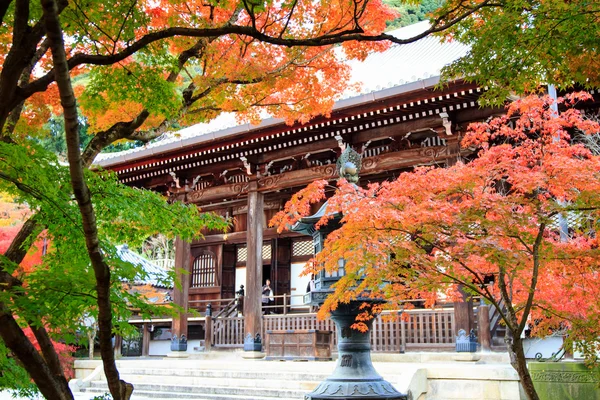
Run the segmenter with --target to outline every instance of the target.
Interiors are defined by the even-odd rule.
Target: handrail
[[[491,307],[490,314],[490,333],[491,337],[494,337],[500,324],[500,320],[501,318],[500,313],[497,308],[497,307]],[[502,308],[503,310],[505,307],[504,302],[502,298],[498,302],[498,307]]]
[[[228,314],[225,316],[230,316],[232,310],[236,308],[237,306],[237,300],[239,299],[233,299],[213,317],[216,319],[222,316],[222,314]]]

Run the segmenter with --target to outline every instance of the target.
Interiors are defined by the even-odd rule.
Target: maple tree
[[[337,43],[344,57],[362,59],[371,51],[387,48],[389,42],[405,44],[450,27],[482,7],[481,3],[458,8],[450,21],[437,19],[429,30],[413,38],[399,39],[383,33],[386,20],[395,15],[378,0],[254,2],[245,0],[228,2],[162,1],[103,2],[7,0],[0,3],[0,190],[10,193],[34,210],[0,258],[0,337],[48,399],[72,399],[51,340],[52,331],[44,326],[71,327],[88,309],[97,309],[100,349],[111,394],[116,400],[129,398],[132,387],[119,379],[110,338],[116,323],[127,319],[126,304],[143,301],[128,295],[113,283],[134,277],[135,268],[120,263],[114,253],[114,243],[128,242],[135,247],[142,239],[159,232],[191,238],[205,225],[213,229],[224,226],[222,220],[179,204],[167,205],[156,195],[124,188],[112,174],[91,174],[89,168],[98,153],[113,143],[125,140],[151,141],[172,127],[206,121],[225,111],[237,111],[241,117],[256,122],[261,107],[274,116],[303,121],[332,109],[333,99],[345,88],[349,69],[329,50]],[[35,143],[45,134],[44,125],[53,114],[63,114],[68,168]],[[43,229],[53,244],[52,249],[42,260],[44,267],[27,274],[17,274],[17,268]],[[40,348],[39,352],[21,328],[30,326]],[[81,122],[86,121],[86,146],[81,145]]]
[[[580,94],[558,101],[569,108],[556,117],[550,107],[552,98],[531,96],[511,103],[505,116],[483,123],[472,124],[461,145],[478,153],[470,163],[459,162],[448,168],[421,167],[400,175],[395,181],[359,187],[341,179],[333,196],[328,199],[327,213],[317,224],[324,224],[336,212],[343,213],[342,226],[327,237],[323,250],[309,268],[335,270],[341,257],[345,259],[345,274],[319,312],[322,318],[340,303],[354,299],[360,294],[386,298],[389,302],[382,307],[399,308],[405,299],[422,298],[431,306],[444,295],[453,300],[462,299],[459,288],[484,299],[498,310],[509,334],[506,341],[512,364],[517,371],[529,399],[538,399],[527,369],[521,334],[530,325],[534,335],[546,335],[550,330],[568,327],[571,341],[591,354],[598,350],[600,311],[597,300],[600,288],[599,250],[597,233],[600,216],[600,158],[570,138],[572,133],[596,134],[600,132],[600,124],[585,118],[571,105],[590,95]],[[296,194],[272,222],[283,229],[309,213],[309,204],[324,199],[327,183],[319,180]],[[570,220],[569,230],[561,234],[557,220],[560,215]],[[381,307],[365,311],[360,318],[371,318]],[[365,326],[359,319],[355,326],[363,330]]]
[[[4,193],[0,193],[0,253],[5,253],[12,241],[22,226],[24,221],[31,213],[26,205],[15,203],[14,198]],[[35,391],[35,386],[31,381],[23,367],[10,357],[8,349],[0,342],[0,369],[4,372],[0,378],[0,387],[15,390],[20,396],[34,397]],[[21,275],[33,272],[35,268],[41,265],[42,254],[46,243],[41,237],[25,256],[14,274]],[[72,353],[75,347],[53,340],[52,343],[59,357],[65,376],[71,379],[74,375]],[[27,327],[23,330],[25,335],[37,350],[41,349],[31,328]]]
[[[517,0],[499,0],[487,4],[478,11],[443,33],[448,40],[457,40],[470,46],[470,52],[443,71],[444,78],[464,77],[490,87],[484,99],[499,104],[511,93],[536,92],[547,83],[566,88],[576,85],[588,88],[597,88],[600,84],[597,41],[600,36],[600,31],[596,22],[600,14],[598,1],[533,0],[525,2]],[[434,13],[445,19],[454,17],[453,8],[472,4],[480,4],[480,0],[449,0]]]

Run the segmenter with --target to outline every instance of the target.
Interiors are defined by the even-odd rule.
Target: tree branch
[[[79,53],[68,60],[68,69],[70,70],[80,65],[86,64],[95,65],[111,65],[125,59],[151,43],[165,39],[178,36],[205,38],[213,38],[230,35],[246,36],[267,43],[280,46],[291,47],[303,46],[312,47],[320,47],[350,41],[358,41],[373,42],[386,40],[396,44],[409,44],[435,33],[441,32],[448,29],[484,7],[499,6],[490,0],[486,0],[481,3],[465,11],[460,15],[443,24],[438,23],[422,33],[406,39],[402,39],[385,33],[377,35],[366,35],[359,29],[354,28],[326,34],[311,38],[286,38],[268,35],[251,26],[243,26],[228,24],[215,28],[201,28],[173,27],[147,34],[118,53],[107,55],[95,55]],[[37,92],[45,90],[49,84],[54,81],[54,69],[46,74],[23,89],[18,98],[14,100],[13,104],[26,98]]]
[[[68,389],[65,393],[61,384],[56,380],[53,372],[39,353],[34,347],[31,342],[25,335],[11,314],[9,309],[2,303],[0,303],[0,336],[5,344],[20,361],[38,387],[40,391],[46,399],[69,400],[73,399],[71,392]]]
[[[528,297],[523,312],[523,316],[521,322],[518,327],[518,335],[522,332],[527,322],[527,318],[531,310],[537,284],[540,264],[539,252],[543,237],[543,235],[546,225],[543,223],[541,223],[538,230],[538,234],[534,243],[533,248],[533,266],[531,282]]]

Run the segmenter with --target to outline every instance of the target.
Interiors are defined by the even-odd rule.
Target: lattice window
[[[216,277],[216,259],[214,253],[207,251],[205,251],[195,258],[192,267],[191,282],[190,287],[194,288],[211,287],[217,286]]]
[[[237,247],[237,262],[246,262],[247,260],[247,247],[243,246],[245,247]]]
[[[270,260],[271,258],[271,244],[263,244],[262,249],[262,259],[265,260]]]
[[[242,247],[238,247],[237,250],[237,262],[247,262],[248,258],[248,250],[246,246]],[[270,260],[271,258],[271,244],[263,244],[261,252],[263,260]]]
[[[292,257],[307,256],[312,256],[314,249],[312,240],[303,240],[301,241],[294,241],[292,245]]]

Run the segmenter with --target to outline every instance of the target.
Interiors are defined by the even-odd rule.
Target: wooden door
[[[222,268],[222,275],[221,298],[227,299],[228,298],[235,298],[235,292],[240,289],[235,287],[236,249],[235,245],[223,245]]]
[[[273,254],[271,267],[275,270],[272,273],[275,283],[276,290],[278,295],[290,295],[290,285],[291,277],[290,273],[291,255],[291,240],[286,238],[277,238],[272,241]],[[283,300],[280,298],[277,303],[279,305],[283,305]],[[283,309],[277,311],[283,313]],[[289,304],[289,300],[288,298],[287,304]]]

